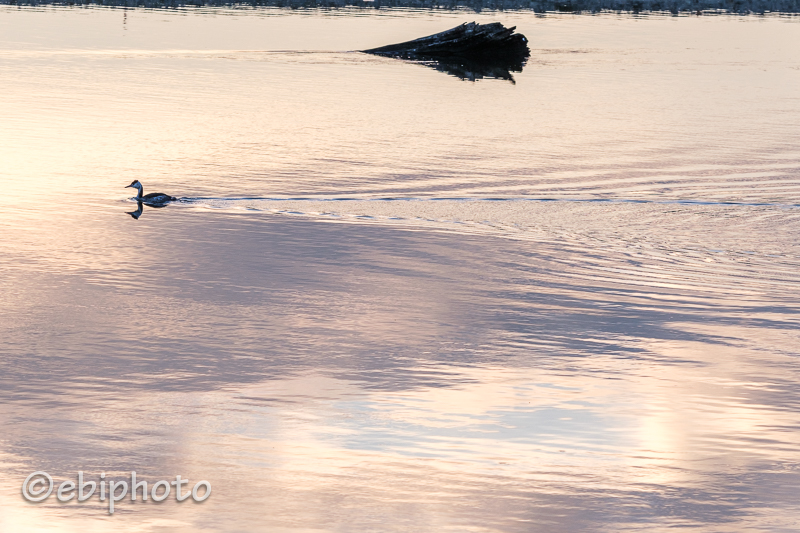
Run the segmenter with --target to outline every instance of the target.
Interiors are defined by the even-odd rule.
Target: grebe
[[[163,193],[151,193],[143,196],[143,185],[137,180],[135,180],[125,188],[138,188],[138,194],[135,200],[149,204],[158,204],[177,200],[176,198]]]

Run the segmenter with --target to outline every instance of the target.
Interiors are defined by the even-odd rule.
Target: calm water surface
[[[432,13],[407,11],[148,10],[1,7],[0,29],[0,531],[472,531],[476,532],[657,531],[680,528],[704,532],[800,530],[800,242],[800,33],[796,18]],[[464,81],[429,67],[352,52],[446,29],[467,20],[513,24],[531,40],[532,58],[515,80]],[[118,503],[113,517],[99,501],[29,504],[19,494],[24,477],[43,469],[59,481],[83,472],[125,480],[131,470],[152,481],[181,476],[211,481],[214,493],[205,503]],[[137,221],[128,182],[182,198],[165,209],[145,208]]]

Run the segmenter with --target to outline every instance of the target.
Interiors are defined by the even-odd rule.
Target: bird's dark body
[[[176,198],[163,193],[150,193],[139,198],[141,202],[148,203],[162,203],[170,201],[175,201]]]
[[[134,180],[131,184],[126,187],[135,188],[139,190],[138,195],[134,198],[138,201],[153,206],[161,206],[158,204],[165,204],[168,202],[176,201],[178,198],[162,193],[150,193],[146,195],[143,195],[143,185],[138,180]]]

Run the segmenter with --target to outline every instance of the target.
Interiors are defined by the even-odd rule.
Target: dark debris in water
[[[462,24],[454,28],[422,38],[362,51],[365,53],[414,61],[466,80],[473,81],[484,78],[493,78],[514,81],[511,72],[521,72],[530,54],[527,37],[515,32],[515,27],[507,28],[501,23],[480,24],[472,22]]]

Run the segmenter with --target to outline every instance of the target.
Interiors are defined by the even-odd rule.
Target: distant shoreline
[[[17,6],[37,6],[44,5],[67,6],[90,6],[164,8],[203,7],[272,7],[296,9],[333,9],[351,7],[359,7],[367,9],[384,9],[399,8],[427,10],[510,11],[531,11],[544,14],[566,13],[587,14],[601,13],[718,15],[722,14],[755,15],[775,14],[794,15],[800,13],[800,0],[259,0],[248,2],[234,2],[222,0],[0,0],[0,5]]]

